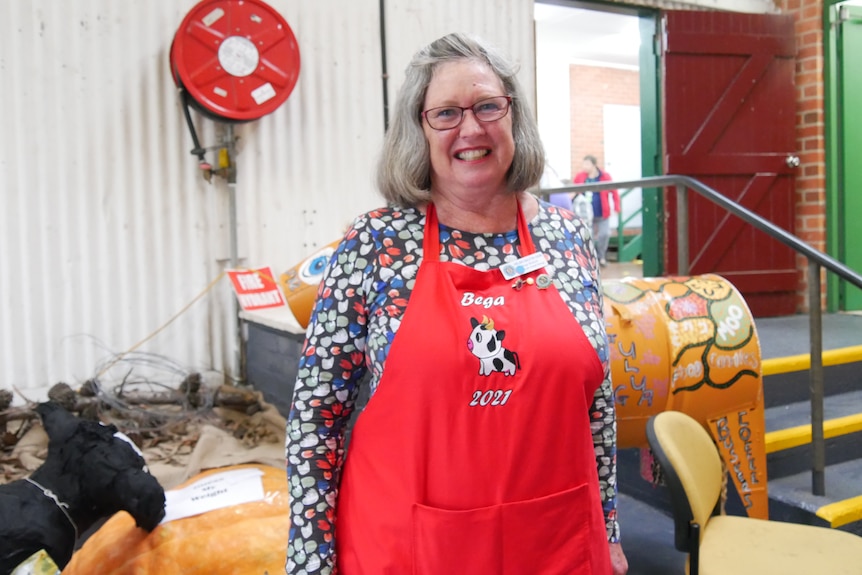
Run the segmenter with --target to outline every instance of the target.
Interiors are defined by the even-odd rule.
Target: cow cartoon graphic
[[[472,330],[468,339],[467,348],[480,360],[480,367],[479,374],[487,376],[494,372],[501,372],[507,376],[513,375],[520,366],[517,353],[503,347],[502,342],[505,336],[505,330],[495,331],[493,320],[484,315],[481,322],[471,317]]]

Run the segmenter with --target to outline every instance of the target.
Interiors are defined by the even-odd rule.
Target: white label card
[[[263,472],[258,469],[240,469],[210,475],[179,490],[165,491],[165,516],[161,523],[201,514],[209,511],[264,499],[264,492],[262,478]]]
[[[203,17],[202,21],[204,25],[208,27],[220,19],[225,15],[225,11],[220,7],[213,10],[205,16]]]
[[[504,264],[500,269],[506,281],[542,268],[547,264],[543,253],[539,252],[535,252],[513,262]]]
[[[267,82],[251,92],[251,95],[257,105],[261,105],[275,96],[276,92],[271,83]]]

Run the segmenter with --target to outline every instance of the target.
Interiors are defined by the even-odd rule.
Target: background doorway
[[[583,156],[596,155],[600,166],[617,181],[643,177],[641,93],[641,33],[643,17],[630,8],[590,9],[582,5],[537,2],[535,6],[537,113],[539,128],[545,147],[550,167],[566,184],[581,169]],[[642,206],[642,191],[636,188],[623,199],[623,217],[639,212]],[[639,215],[626,223],[627,231],[641,233],[643,222]],[[647,110],[647,114],[656,114],[657,110]],[[643,248],[658,250],[658,245]],[[611,224],[616,227],[616,217]]]

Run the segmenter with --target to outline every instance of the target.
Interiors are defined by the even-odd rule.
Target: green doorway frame
[[[640,86],[642,170],[643,177],[663,175],[661,119],[660,111],[661,107],[659,49],[658,10],[645,10],[639,10],[641,44],[639,68]],[[642,223],[643,237],[642,256],[644,277],[657,277],[663,275],[665,246],[664,229],[665,214],[664,209],[663,192],[661,188],[643,189],[643,206]]]
[[[862,147],[862,126],[853,126],[856,130],[847,130],[849,119],[845,114],[848,90],[852,89],[854,94],[859,94],[862,88],[859,78],[854,78],[853,85],[842,85],[843,72],[841,55],[846,46],[842,46],[842,35],[839,31],[841,17],[839,5],[848,3],[843,0],[826,0],[823,12],[824,42],[824,111],[826,174],[826,253],[857,270],[862,264],[859,256],[849,257],[849,246],[862,244],[862,232],[859,228],[848,225],[845,219],[847,214],[859,212],[860,206],[858,196],[862,195],[862,173],[845,171],[847,159],[845,147],[850,137],[855,147]],[[830,312],[862,309],[862,293],[841,281],[833,274],[827,274],[827,308]],[[854,21],[862,22],[862,4],[847,5],[846,14]],[[861,191],[854,196],[849,196],[841,190],[848,190],[848,185]],[[853,39],[857,45],[862,35],[855,33]]]

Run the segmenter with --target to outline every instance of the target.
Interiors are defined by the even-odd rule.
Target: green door
[[[842,6],[839,13],[837,66],[838,72],[840,170],[838,192],[840,226],[839,249],[839,259],[858,272],[862,272],[862,227],[859,222],[862,211],[862,116],[862,6]],[[842,280],[839,290],[839,306],[845,310],[862,310],[862,290]]]

